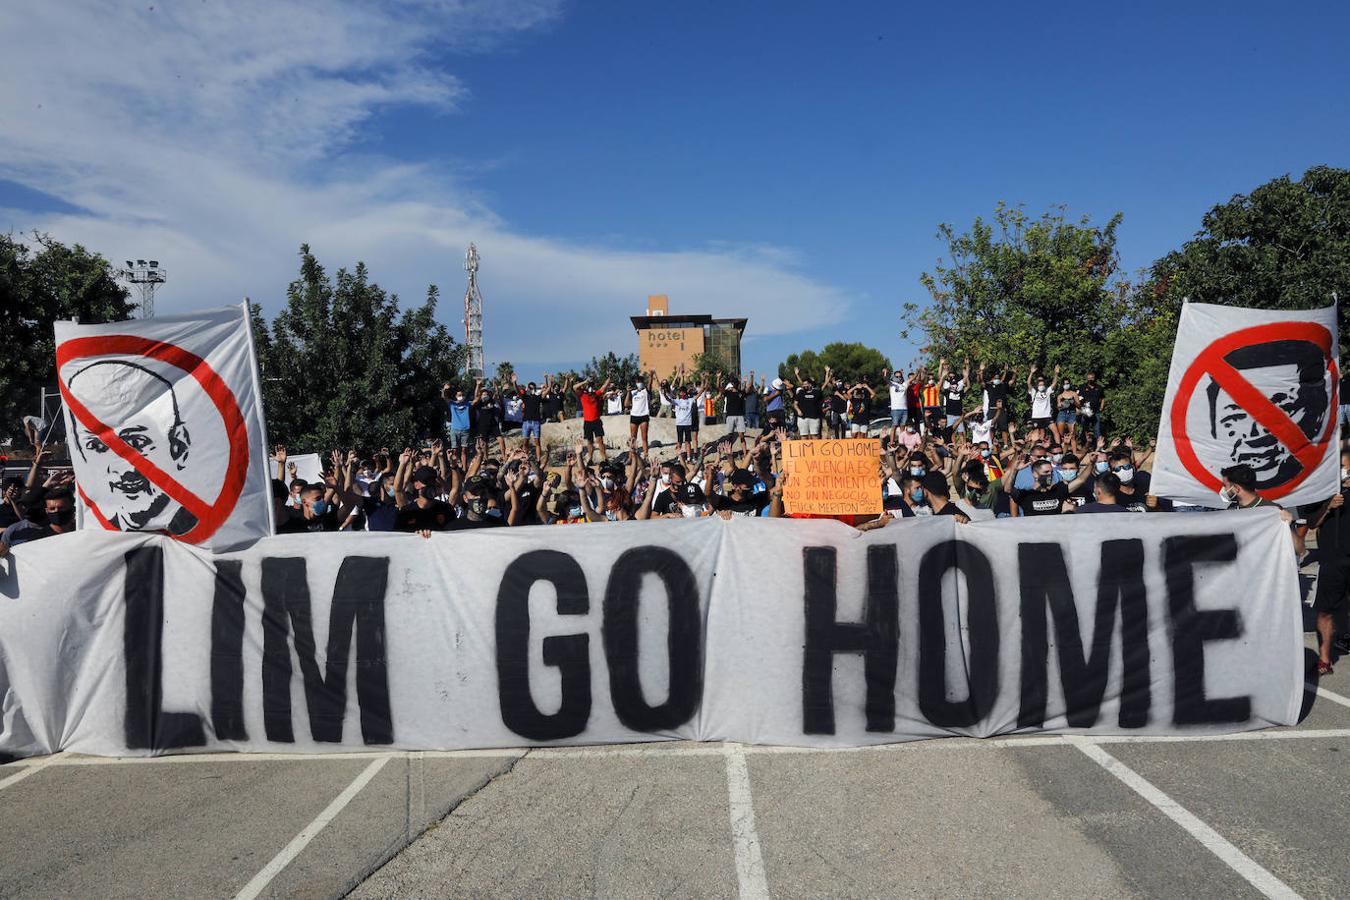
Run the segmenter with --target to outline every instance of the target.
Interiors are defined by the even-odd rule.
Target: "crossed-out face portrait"
[[[1223,359],[1270,399],[1309,442],[1316,443],[1326,429],[1330,412],[1330,378],[1322,349],[1309,341],[1283,340],[1248,346],[1228,353]],[[1256,491],[1280,487],[1299,475],[1303,467],[1292,451],[1212,378],[1206,388],[1209,407],[1210,436],[1220,442],[1229,460],[1221,465],[1246,464],[1257,474]]]
[[[100,360],[81,367],[67,379],[67,388],[103,423],[134,451],[180,482],[191,464],[192,431],[182,417],[173,385],[165,378],[143,365],[123,360]],[[125,531],[161,531],[181,536],[197,525],[197,518],[107,445],[102,437],[72,415],[69,422],[72,445],[82,464],[77,471],[81,488],[114,529]]]

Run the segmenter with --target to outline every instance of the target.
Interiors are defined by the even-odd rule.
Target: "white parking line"
[[[275,877],[325,828],[376,775],[391,757],[386,755],[377,757],[312,821],[298,834],[261,870],[236,894],[236,900],[252,900],[261,894]]]
[[[738,744],[727,743],[723,746],[727,775],[730,818],[740,900],[767,900],[769,893],[765,869],[755,822],[748,768],[743,748]]]
[[[1071,738],[1073,745],[1177,824],[1264,895],[1273,898],[1299,898],[1298,894],[1158,788],[1096,744],[1086,740]]]
[[[58,762],[62,758],[62,754],[54,754],[31,763],[24,763],[17,773],[4,778],[0,780],[0,791],[24,780],[39,771]]]
[[[1305,691],[1310,692],[1314,692],[1318,697],[1346,707],[1350,707],[1350,698],[1338,694],[1321,687],[1311,682],[1305,682]]]

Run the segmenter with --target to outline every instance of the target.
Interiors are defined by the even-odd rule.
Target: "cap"
[[[420,466],[413,472],[412,481],[424,484],[431,484],[436,482],[438,477],[436,471],[432,467],[426,466]]]
[[[774,378],[771,384],[774,389],[777,390],[781,389],[783,386],[783,382],[781,378]]]

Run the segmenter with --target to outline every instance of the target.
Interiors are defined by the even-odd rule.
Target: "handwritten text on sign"
[[[878,439],[851,439],[847,440],[804,440],[787,442],[783,446],[784,471],[789,474],[784,500],[788,513],[837,514],[874,514],[882,512],[882,500],[879,479],[880,444]]]

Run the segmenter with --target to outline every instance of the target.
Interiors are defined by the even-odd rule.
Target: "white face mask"
[[[1221,487],[1217,493],[1220,501],[1221,505],[1225,507],[1231,504],[1236,498],[1232,495],[1231,495],[1226,487]]]
[[[1341,469],[1341,480],[1344,481],[1350,478],[1350,470],[1343,466]]]
[[[661,478],[661,482],[666,485],[670,485],[670,477],[669,473],[662,473]]]
[[[1131,467],[1123,467],[1115,472],[1122,484],[1131,484],[1134,478],[1134,469]]]

